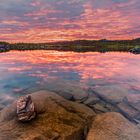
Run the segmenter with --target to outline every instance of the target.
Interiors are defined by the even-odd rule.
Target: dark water
[[[83,87],[85,88],[92,87],[96,89],[104,86],[114,86],[119,88],[120,87],[128,90],[125,91],[132,91],[129,93],[129,98],[134,102],[140,100],[140,59],[140,55],[135,55],[128,53],[110,52],[112,53],[97,53],[93,52],[83,53],[68,52],[46,51],[24,51],[20,52],[16,51],[9,52],[0,54],[0,101],[4,104],[11,101],[15,97],[19,96],[42,89],[55,88],[55,85],[59,83],[64,88],[70,84],[71,85]],[[125,96],[127,96],[126,92]]]

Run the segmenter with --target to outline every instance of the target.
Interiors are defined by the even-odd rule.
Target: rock
[[[137,126],[140,130],[140,122]]]
[[[88,99],[83,102],[84,104],[90,106],[95,104],[101,100],[95,95],[91,95],[93,96],[89,96]]]
[[[31,96],[27,95],[28,96],[20,97],[17,101],[17,112],[18,120],[21,121],[26,122],[24,121],[29,121],[35,118],[36,116],[35,108],[34,107],[34,103],[32,101]]]
[[[137,110],[140,112],[140,94],[129,94],[131,95],[127,96],[127,102]]]
[[[92,125],[91,129],[90,129],[86,140],[140,140],[140,129],[136,126],[123,117],[121,114],[112,112],[113,113],[105,113],[97,116],[93,122]]]
[[[114,104],[122,102],[125,97],[130,93],[131,93],[131,91],[123,86],[119,85],[110,85],[108,86],[96,87],[92,90],[97,94],[99,95],[97,96],[99,96],[107,102],[113,103]]]
[[[88,95],[87,91],[83,88],[82,88],[74,83],[73,84],[62,80],[63,81],[58,80],[60,81],[55,80],[57,81],[53,81],[52,83],[48,83],[46,84],[47,86],[47,90],[54,92],[63,97],[66,99],[70,100],[74,101],[72,100],[79,102],[84,102],[86,99],[87,101]]]
[[[129,51],[134,54],[140,54],[140,47],[136,47],[132,49]]]
[[[110,111],[106,108],[104,107],[106,106],[101,105],[103,104],[98,103],[94,105],[93,106],[93,107],[96,113],[103,113],[108,112]]]
[[[128,104],[121,102],[123,103],[120,103],[117,105],[122,113],[127,116],[133,118],[136,116],[138,116],[136,115],[140,113],[136,110],[136,109],[132,107]]]
[[[103,78],[97,78],[99,79],[90,80],[88,84],[91,88],[92,87],[94,86],[95,87],[96,86],[97,87],[109,85],[113,84],[113,82],[109,80],[107,80]],[[114,83],[115,83],[115,82],[114,81]]]
[[[0,104],[0,112],[5,106],[1,104]]]
[[[71,101],[75,101],[75,100],[74,96],[70,93],[66,91],[58,90],[60,91],[56,90],[55,92],[62,97],[66,99]]]
[[[21,122],[17,120],[16,107],[16,102],[5,108],[1,111],[0,120],[0,139],[3,140],[8,140],[10,137],[10,140],[33,140],[37,139],[46,140],[57,140],[55,139],[64,140],[83,140],[85,137],[92,121],[96,114],[93,111],[93,110],[85,106],[85,105],[69,101],[52,92],[43,91],[39,91],[30,95],[35,107],[37,115],[37,117],[31,121],[25,123],[21,123]]]
[[[105,107],[106,108],[110,111],[108,112],[118,112],[119,111],[118,108],[115,108],[117,107],[110,104],[106,104]]]

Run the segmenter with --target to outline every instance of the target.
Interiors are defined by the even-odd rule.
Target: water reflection
[[[50,82],[55,81],[59,82],[63,80],[68,82],[87,87],[90,86],[99,86],[111,84],[121,84],[128,87],[128,85],[131,89],[139,91],[140,89],[140,56],[127,53],[118,53],[114,52],[108,53],[95,53],[91,52],[85,53],[65,52],[49,51],[21,51],[23,52],[15,51],[9,52],[0,54],[0,87],[1,93],[11,97],[20,95],[15,93],[17,93],[29,90],[31,92],[35,90],[41,89],[45,87]],[[132,98],[134,97],[129,97]]]

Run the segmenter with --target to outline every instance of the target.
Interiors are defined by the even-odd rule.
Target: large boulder
[[[88,134],[87,139],[88,140],[140,140],[140,129],[136,126],[123,117],[121,114],[112,112],[113,113],[106,113],[101,115],[97,115],[97,116],[94,121],[93,120],[92,126]]]
[[[85,138],[92,120],[96,114],[89,108],[81,104],[72,102],[67,100],[52,92],[43,91],[39,91],[34,93],[30,95],[34,104],[37,116],[32,120],[28,122],[22,122],[18,121],[18,117],[16,113],[16,108],[17,102],[15,101],[14,103],[7,107],[2,110],[0,116],[0,140],[53,140],[82,140]]]

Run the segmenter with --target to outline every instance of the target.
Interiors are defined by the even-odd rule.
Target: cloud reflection
[[[67,75],[71,77],[80,77],[81,81],[83,80],[87,81],[90,79],[106,78],[107,79],[112,78],[128,79],[133,79],[137,80],[140,79],[140,74],[139,76],[140,71],[139,69],[140,65],[136,62],[139,62],[140,60],[139,56],[127,53],[123,53],[123,55],[120,53],[112,53],[114,52],[104,54],[88,52],[89,53],[80,53],[68,52],[46,51],[29,51],[23,52],[13,51],[15,52],[10,52],[3,54],[0,55],[0,67],[4,67],[6,71],[7,69],[9,73],[17,73],[22,72],[28,75],[38,77],[44,78],[57,77],[64,77]],[[3,69],[1,73],[5,73],[4,69]],[[135,74],[134,72],[135,69]]]

